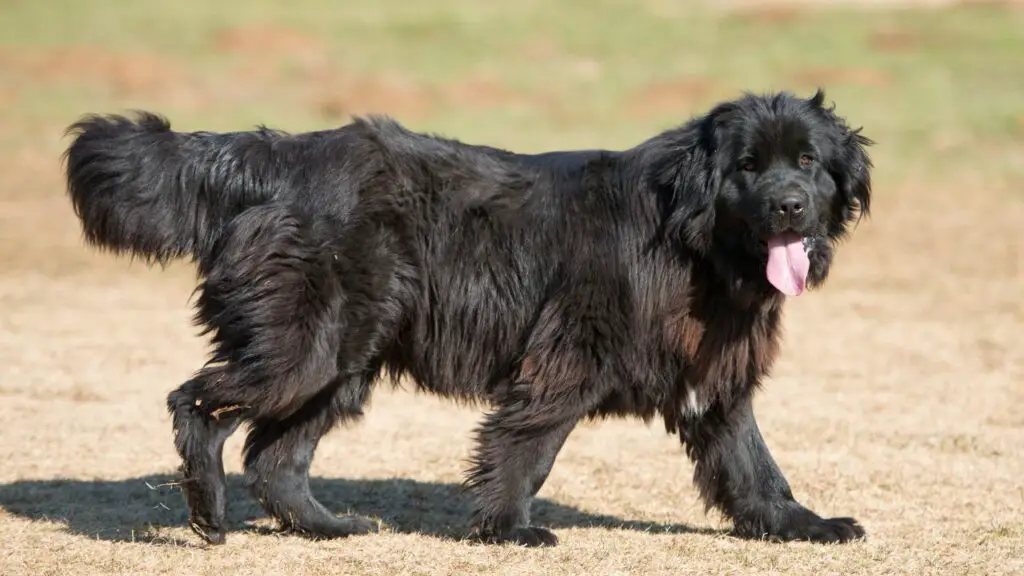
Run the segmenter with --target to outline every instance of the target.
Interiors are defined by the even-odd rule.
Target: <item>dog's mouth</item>
[[[787,296],[798,296],[804,292],[810,267],[810,262],[808,254],[813,245],[813,238],[790,230],[769,236],[766,240],[768,254],[766,268],[766,275],[768,280],[774,287]]]

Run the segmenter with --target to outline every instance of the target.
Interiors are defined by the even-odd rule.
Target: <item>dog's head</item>
[[[796,295],[823,282],[828,274],[835,242],[845,235],[852,222],[870,209],[871,162],[865,148],[873,143],[838,117],[832,108],[823,106],[824,93],[820,90],[807,100],[785,92],[763,97],[751,95],[719,105],[677,132],[675,161],[657,166],[655,176],[671,190],[665,231],[689,249],[707,257],[717,255],[764,278],[782,294]]]

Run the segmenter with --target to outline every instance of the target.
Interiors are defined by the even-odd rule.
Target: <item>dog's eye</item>
[[[805,154],[799,157],[799,164],[801,168],[808,168],[814,163],[814,158],[809,155]]]
[[[756,165],[752,159],[745,159],[741,160],[739,166],[742,171],[749,172],[754,172],[756,169]]]

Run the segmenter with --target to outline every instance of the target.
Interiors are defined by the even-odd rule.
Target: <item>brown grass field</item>
[[[398,0],[270,2],[0,1],[0,575],[251,574],[586,574],[1024,574],[1024,9],[1016,2],[928,2],[942,7],[814,6],[803,1],[715,10],[694,2],[602,0],[402,3]],[[381,518],[382,534],[321,543],[277,533],[239,483],[241,433],[228,442],[232,530],[224,547],[204,548],[185,526],[185,504],[173,482],[177,462],[164,397],[205,360],[206,345],[190,322],[191,268],[181,263],[161,272],[85,248],[61,182],[62,129],[82,113],[147,108],[167,114],[179,129],[241,130],[262,123],[294,131],[339,124],[352,113],[387,112],[415,128],[526,151],[573,147],[625,147],[741,91],[785,88],[805,94],[822,84],[840,112],[877,141],[875,212],[842,248],[829,286],[788,303],[783,356],[757,402],[763,433],[800,500],[824,515],[855,515],[868,530],[868,540],[843,547],[735,540],[717,515],[703,513],[682,448],[658,426],[618,420],[581,427],[571,436],[535,506],[535,521],[556,528],[563,545],[552,550],[478,546],[463,542],[467,502],[458,489],[479,410],[380,388],[363,423],[327,436],[314,462],[315,491],[331,509]]]

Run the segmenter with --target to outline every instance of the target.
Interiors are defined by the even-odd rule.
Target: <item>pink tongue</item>
[[[787,232],[773,237],[768,240],[768,261],[766,269],[767,280],[781,292],[790,296],[800,295],[804,290],[809,267],[809,260],[804,248],[802,239],[798,234]]]

